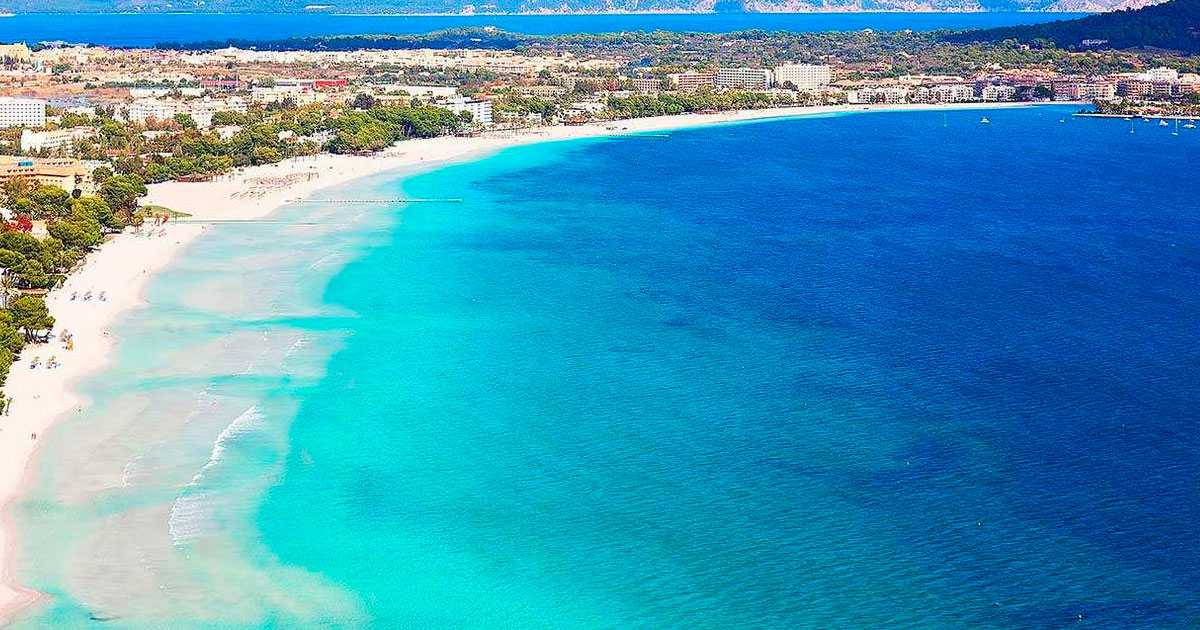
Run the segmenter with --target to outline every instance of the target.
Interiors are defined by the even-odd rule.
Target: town
[[[1048,100],[1096,102],[1106,111],[1127,111],[1136,105],[1157,115],[1195,116],[1200,98],[1200,74],[1163,66],[1089,75],[1037,67],[1005,67],[997,62],[963,75],[926,73],[894,75],[896,70],[883,62],[783,62],[767,67],[698,63],[689,69],[668,61],[653,63],[610,52],[590,54],[587,48],[540,50],[448,49],[260,50],[225,48],[208,50],[122,49],[57,43],[0,45],[0,182],[21,177],[83,196],[94,192],[104,173],[133,174],[147,182],[208,177],[231,168],[324,151],[355,152],[378,150],[403,136],[474,133],[665,114],[808,105],[997,102]],[[428,125],[380,131],[351,114],[385,108],[453,114]],[[233,151],[220,143],[238,144],[245,150]]]

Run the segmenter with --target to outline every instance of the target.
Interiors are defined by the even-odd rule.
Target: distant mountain
[[[0,0],[0,7],[18,13],[77,12],[175,12],[250,12],[273,13],[301,12],[318,5],[321,10],[342,13],[583,13],[640,12],[721,12],[736,11],[759,12],[880,11],[1067,11],[1096,12],[1144,6],[1156,0]]]
[[[1117,11],[1078,19],[1023,26],[1005,27],[957,33],[947,37],[951,42],[991,42],[1010,39],[1033,44],[1040,40],[1047,40],[1062,48],[1074,49],[1097,48],[1152,48],[1173,50],[1193,54],[1200,54],[1200,0],[1172,0],[1165,3],[1134,10]]]

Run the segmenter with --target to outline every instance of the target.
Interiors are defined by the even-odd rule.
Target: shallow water
[[[1140,123],[1132,136],[1122,121],[1067,119],[1061,107],[975,113],[918,113],[849,115],[671,132],[670,137],[590,140],[525,147],[414,177],[380,177],[354,188],[393,197],[465,199],[367,212],[306,203],[279,216],[320,225],[215,226],[152,285],[151,305],[118,324],[119,360],[87,386],[97,404],[47,436],[34,495],[18,510],[26,551],[21,576],[56,599],[17,627],[730,628],[1192,627],[1198,605],[1196,359],[1200,233],[1190,182],[1200,138]]]

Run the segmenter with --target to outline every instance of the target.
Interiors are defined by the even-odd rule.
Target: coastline
[[[369,157],[322,155],[245,169],[231,176],[204,183],[167,183],[152,185],[146,201],[191,214],[193,218],[153,231],[154,237],[127,233],[116,236],[90,255],[82,268],[46,298],[59,331],[66,329],[74,335],[76,349],[66,352],[58,342],[28,347],[11,372],[4,391],[14,399],[10,416],[0,416],[0,555],[0,627],[40,596],[16,583],[15,572],[17,550],[8,511],[30,483],[28,468],[42,436],[62,414],[81,412],[86,402],[73,387],[80,380],[90,376],[111,359],[107,327],[128,311],[143,305],[148,280],[205,230],[205,221],[246,221],[264,218],[287,204],[320,190],[372,175],[405,169],[427,170],[453,162],[476,159],[509,147],[542,142],[602,137],[855,112],[987,110],[1036,105],[1029,103],[966,103],[949,105],[797,107],[708,114],[693,114],[613,121],[571,127],[560,126],[468,137],[446,137],[405,141],[378,155]],[[31,359],[57,356],[63,365],[55,369],[29,369]],[[252,182],[260,178],[282,178],[297,175],[291,185],[263,186]],[[71,293],[106,291],[108,300],[70,300]],[[231,198],[236,191],[258,190],[253,198]]]

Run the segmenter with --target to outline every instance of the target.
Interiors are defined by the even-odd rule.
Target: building
[[[277,85],[269,87],[255,87],[251,89],[251,102],[258,104],[282,103],[290,101],[298,105],[312,104],[320,101],[322,97],[310,87],[299,85]]]
[[[452,98],[457,94],[458,88],[450,86],[431,86],[391,84],[388,85],[376,86],[383,91],[390,94],[401,94],[410,95],[425,100],[429,100],[439,98]]]
[[[641,92],[655,92],[663,90],[664,83],[663,79],[655,78],[635,77],[628,79],[628,84],[635,90]]]
[[[1055,81],[1051,84],[1055,100],[1079,100],[1112,99],[1118,94],[1119,83],[1103,80],[1087,80],[1069,79],[1071,80]]]
[[[1016,100],[1017,88],[1011,85],[987,85],[982,88],[980,96],[981,100],[991,102],[1008,101],[1012,101]]]
[[[0,60],[11,63],[20,63],[32,61],[32,51],[27,45],[23,43],[11,44],[0,45]]]
[[[14,127],[18,126],[40,128],[46,125],[46,101],[39,99],[7,97],[0,97],[0,127]]]
[[[492,102],[484,100],[471,100],[463,98],[456,98],[448,101],[443,105],[448,109],[457,114],[465,112],[470,113],[472,117],[472,121],[481,125],[490,125],[493,121],[493,106]]]
[[[20,148],[23,153],[33,153],[45,151],[56,151],[60,150],[68,154],[73,153],[75,143],[79,140],[97,135],[97,130],[92,127],[76,127],[62,130],[38,132],[27,128],[22,130],[20,141]]]
[[[716,72],[700,72],[690,71],[688,72],[672,74],[668,75],[669,84],[677,90],[688,92],[704,91],[713,89],[715,86]]]
[[[774,71],[774,83],[779,86],[786,87],[790,86],[799,91],[819,91],[833,82],[833,72],[831,67],[827,65],[795,64],[784,64],[776,67]]]
[[[717,70],[715,78],[715,87],[720,88],[761,90],[770,88],[773,83],[773,75],[771,70],[742,67],[735,68],[721,68]]]
[[[1154,82],[1165,82],[1172,83],[1178,81],[1180,75],[1176,70],[1164,67],[1158,67],[1150,70],[1144,73],[1144,79]]]
[[[910,92],[909,88],[901,86],[882,86],[880,87],[867,87],[848,91],[846,94],[848,103],[855,104],[869,104],[873,103],[900,104],[907,102]]]
[[[229,111],[245,115],[248,107],[241,98],[235,96],[220,100],[204,99],[190,101],[172,100],[142,99],[124,106],[124,119],[131,122],[145,123],[150,120],[163,121],[173,120],[177,115],[188,115],[198,127],[206,128],[211,126],[214,114],[221,111]]]
[[[513,91],[519,94],[543,98],[554,98],[566,94],[568,90],[566,87],[554,85],[535,85],[533,86],[518,86],[513,88]]]
[[[54,186],[69,192],[80,190],[81,194],[91,193],[91,181],[90,171],[77,159],[44,159],[9,156],[0,156],[0,184],[17,178],[21,178],[41,185]]]
[[[943,84],[926,88],[922,87],[917,89],[915,100],[922,102],[935,103],[956,103],[967,102],[975,100],[975,90],[972,84]]]

